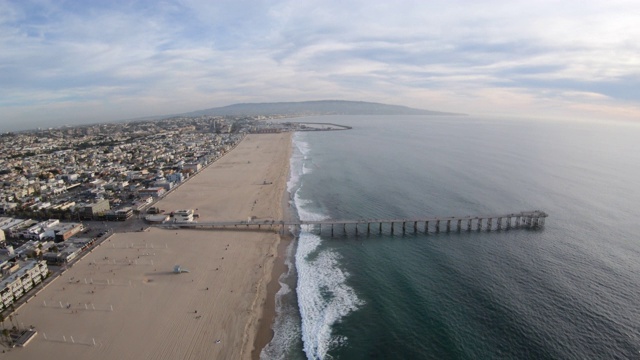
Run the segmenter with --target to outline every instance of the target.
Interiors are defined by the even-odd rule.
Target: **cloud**
[[[88,111],[95,120],[112,120],[161,113],[174,113],[244,101],[291,101],[330,98],[379,101],[440,110],[475,112],[530,112],[543,114],[553,110],[564,114],[598,106],[598,115],[609,110],[617,116],[637,116],[640,63],[636,39],[640,38],[640,6],[633,1],[510,1],[313,1],[209,1],[201,0],[166,1],[108,2],[0,1],[0,117],[24,124],[33,121],[69,119],[80,122]]]

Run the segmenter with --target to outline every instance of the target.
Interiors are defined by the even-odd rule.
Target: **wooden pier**
[[[169,222],[156,225],[160,227],[177,228],[186,228],[220,230],[278,231],[283,232],[292,226],[298,229],[303,228],[307,231],[334,236],[338,234],[346,235],[351,234],[359,235],[382,234],[398,235],[412,233],[416,234],[420,233],[424,234],[445,232],[480,231],[501,231],[513,229],[535,229],[542,228],[548,215],[542,211],[536,210],[502,215],[480,216],[464,216],[438,217],[414,219],[376,219],[342,220],[303,221],[263,220],[214,222],[200,222],[178,223]]]

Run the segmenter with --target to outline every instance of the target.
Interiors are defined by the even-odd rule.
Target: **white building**
[[[194,210],[192,209],[182,209],[184,210],[179,210],[175,211],[173,215],[174,217],[174,222],[179,223],[189,222],[193,222],[194,220]]]
[[[41,240],[48,236],[49,237],[55,236],[51,228],[60,224],[59,220],[55,219],[51,219],[36,224],[26,229],[19,233],[19,237],[20,236],[27,239],[37,240]]]

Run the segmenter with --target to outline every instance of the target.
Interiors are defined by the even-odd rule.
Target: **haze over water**
[[[640,244],[636,241],[640,228],[636,217],[640,196],[636,180],[640,178],[640,127],[634,124],[617,124],[496,119],[469,117],[331,117],[304,118],[308,121],[331,122],[354,126],[353,131],[296,133],[290,186],[301,218],[358,219],[497,214],[539,209],[550,213],[544,229],[459,233],[354,236],[302,233],[294,256],[298,275],[285,280],[297,291],[279,307],[290,306],[288,314],[280,317],[271,357],[322,359],[475,359],[640,358],[640,310],[636,302],[640,289]],[[297,312],[291,311],[297,297]],[[278,337],[285,332],[289,340]]]

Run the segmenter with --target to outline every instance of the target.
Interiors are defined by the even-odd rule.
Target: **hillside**
[[[198,116],[205,115],[234,116],[273,115],[277,114],[286,115],[466,115],[464,114],[442,112],[420,109],[410,108],[410,107],[369,102],[330,100],[324,100],[320,101],[290,102],[262,103],[243,103],[220,107],[207,109],[181,114],[181,116]]]

